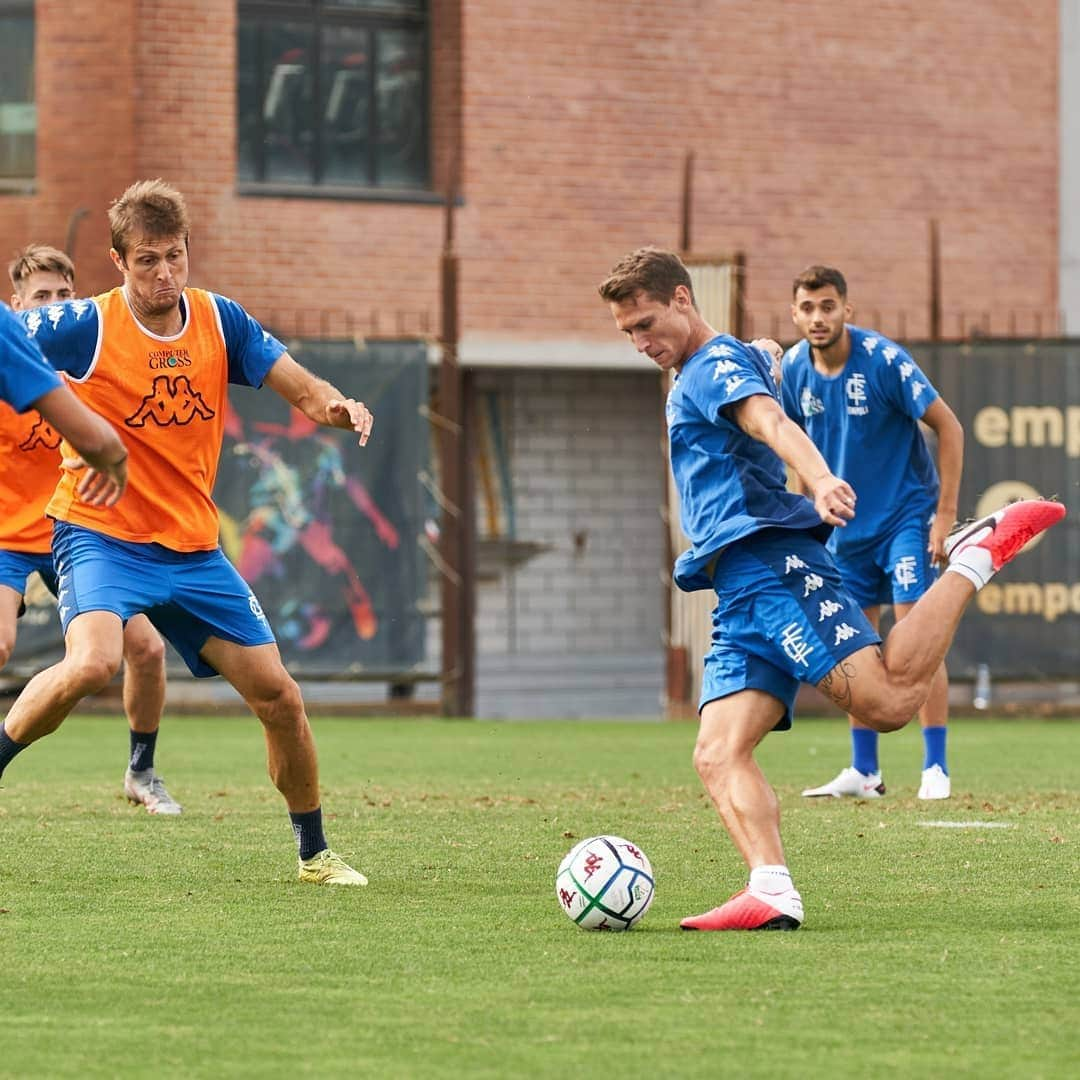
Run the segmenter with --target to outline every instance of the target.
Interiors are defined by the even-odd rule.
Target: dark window
[[[32,0],[0,0],[0,180],[15,179],[32,179],[35,174],[35,150],[37,121],[34,88],[34,17]]]
[[[430,185],[428,142],[428,17],[426,0],[240,0],[238,40],[238,180],[244,185],[423,190]]]

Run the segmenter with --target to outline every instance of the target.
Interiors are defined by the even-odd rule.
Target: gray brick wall
[[[651,373],[489,370],[477,375],[477,393],[496,395],[512,481],[517,540],[545,545],[545,550],[520,565],[492,574],[490,557],[477,591],[478,712],[485,715],[644,715],[658,712],[662,677],[664,531],[659,513],[663,500],[661,395],[657,376]],[[481,484],[477,484],[478,536],[484,540],[487,517]]]

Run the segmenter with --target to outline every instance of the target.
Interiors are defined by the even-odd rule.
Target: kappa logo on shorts
[[[808,569],[807,564],[797,555],[789,555],[785,557],[785,577],[794,569]]]
[[[60,445],[61,437],[40,415],[25,440],[19,444],[19,449],[27,452],[38,448],[57,449]]]
[[[151,393],[145,396],[136,412],[124,421],[130,427],[143,427],[150,418],[159,426],[186,425],[192,422],[196,416],[203,420],[211,420],[216,414],[204,401],[201,394],[193,388],[187,375],[170,376],[162,375],[154,377]]]
[[[824,586],[824,581],[822,577],[815,573],[811,573],[804,576],[804,589],[803,598],[808,597],[811,593],[816,591]]]
[[[258,600],[253,593],[249,593],[249,608],[251,612],[256,618],[265,622],[266,618],[262,608]]]
[[[819,606],[819,614],[818,621],[819,623],[841,611],[844,605],[832,600],[823,600]]]
[[[834,645],[839,645],[840,643],[858,635],[860,631],[845,622],[836,626],[835,631]]]

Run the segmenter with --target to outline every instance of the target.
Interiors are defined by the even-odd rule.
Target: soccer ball
[[[638,846],[618,836],[602,835],[581,841],[564,858],[557,872],[555,891],[562,909],[571,920],[584,929],[621,931],[630,929],[648,910],[654,895],[654,878],[650,862]]]

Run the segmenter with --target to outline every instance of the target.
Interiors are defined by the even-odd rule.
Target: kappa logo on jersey
[[[863,342],[863,346],[868,354],[872,355],[876,349],[876,348],[879,343],[879,339],[876,337],[866,337]]]
[[[883,355],[887,363],[891,366],[893,360],[900,354],[900,349],[891,345],[883,350]]]
[[[171,378],[164,374],[154,378],[151,393],[144,397],[138,409],[124,421],[130,427],[143,427],[150,418],[159,426],[186,425],[192,422],[196,416],[203,420],[211,420],[216,413],[206,404],[201,395],[192,387],[188,376],[182,375]]]
[[[59,304],[53,304],[46,307],[46,315],[54,329],[58,326],[64,315],[65,308]]]
[[[42,318],[40,308],[36,308],[27,314],[25,326],[26,325],[28,336],[32,338],[36,336],[42,325]]]
[[[19,444],[19,449],[26,452],[41,448],[53,450],[59,448],[61,441],[60,435],[46,422],[44,418],[39,416],[25,440]]]
[[[728,359],[719,359],[714,366],[713,381],[718,381],[722,375],[726,375],[738,370],[738,364],[732,360]]]
[[[730,395],[747,380],[745,376],[738,375],[729,377],[725,383],[725,394]]]
[[[866,415],[870,412],[867,404],[866,379],[864,374],[857,372],[849,376],[845,383],[845,392],[848,400],[847,411],[849,415]]]
[[[905,380],[911,376],[915,369],[915,364],[909,360],[900,364],[898,369],[902,380]]]
[[[925,389],[925,385],[923,382],[916,380],[911,384],[911,388],[913,400],[917,401]]]
[[[804,417],[810,417],[824,413],[825,409],[823,402],[820,398],[814,396],[809,387],[804,387],[801,392],[800,399],[800,411]]]

